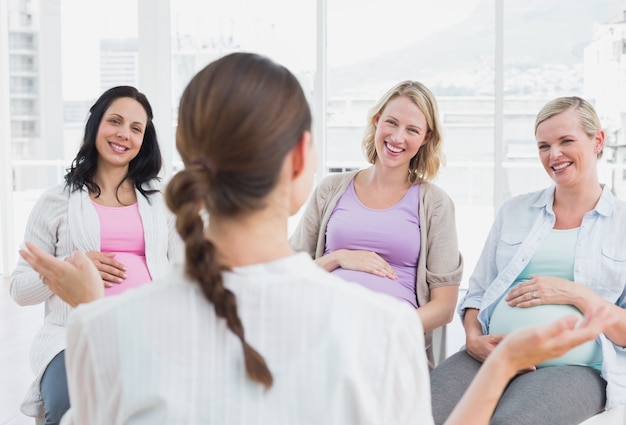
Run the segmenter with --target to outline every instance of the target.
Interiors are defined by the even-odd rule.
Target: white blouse
[[[235,293],[247,341],[264,357],[274,378],[274,385],[268,390],[246,377],[241,342],[227,327],[224,319],[216,317],[213,306],[205,298],[197,284],[185,279],[182,266],[176,266],[156,284],[132,289],[121,295],[78,307],[70,318],[66,358],[72,408],[64,417],[62,424],[290,424],[432,424],[429,375],[425,354],[422,327],[417,314],[408,304],[339,279],[321,269],[306,254],[302,253],[268,263],[237,268],[224,274],[225,285]]]

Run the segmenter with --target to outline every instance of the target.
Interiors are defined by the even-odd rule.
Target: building
[[[126,39],[105,39],[100,41],[100,85],[101,93],[114,86],[125,85],[137,86],[138,80],[138,58],[137,39],[130,38]]]
[[[584,68],[585,96],[594,102],[605,129],[606,135],[606,146],[605,151],[606,161],[612,166],[610,178],[615,193],[622,198],[626,198],[626,54],[626,9],[619,12],[616,16],[595,28],[593,41],[584,49]]]
[[[42,74],[54,81],[60,80],[61,71],[60,42],[60,0],[40,2],[33,0],[8,0],[8,24],[9,86],[11,133],[11,155],[16,165],[13,169],[13,188],[17,190],[39,187],[41,181],[52,181],[56,173],[54,164],[41,174],[32,172],[32,166],[46,166],[46,161],[62,150],[62,100],[61,87],[57,84],[42,84]],[[43,13],[59,19],[48,19],[41,21],[37,18]],[[19,162],[29,160],[29,164]],[[31,162],[38,159],[42,162]]]

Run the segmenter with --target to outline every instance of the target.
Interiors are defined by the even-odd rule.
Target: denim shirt
[[[505,203],[497,214],[473,274],[470,278],[468,291],[457,309],[462,319],[466,308],[480,309],[478,319],[486,335],[491,316],[499,298],[503,295],[525,267],[554,227],[555,217],[552,207],[554,199],[554,186],[540,191],[514,197]],[[584,215],[580,229],[574,258],[574,281],[585,285],[610,302],[626,309],[626,203],[614,197],[605,185],[596,207]],[[607,382],[607,409],[626,404],[626,350],[601,335],[600,340],[603,356],[602,376]]]

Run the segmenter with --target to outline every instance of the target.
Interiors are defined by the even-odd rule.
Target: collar
[[[605,184],[601,184],[602,188],[601,196],[593,210],[600,215],[605,216],[610,216],[615,206],[615,198],[610,189]],[[548,213],[554,215],[552,207],[554,202],[555,185],[551,187],[543,190],[537,198],[531,205],[533,208],[545,208]]]

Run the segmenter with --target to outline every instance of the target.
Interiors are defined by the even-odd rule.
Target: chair
[[[44,425],[45,421],[45,418],[43,417],[36,417],[35,420],[36,421],[35,424],[38,425]],[[46,301],[44,304],[44,321],[45,319],[45,318],[49,312],[48,302]]]
[[[434,361],[434,366],[436,366],[442,362],[447,358],[447,334],[446,330],[447,324],[437,328],[432,331],[432,345]]]
[[[579,424],[580,425],[622,425],[626,424],[626,406],[619,406],[619,407],[606,411],[600,413],[590,418]]]

